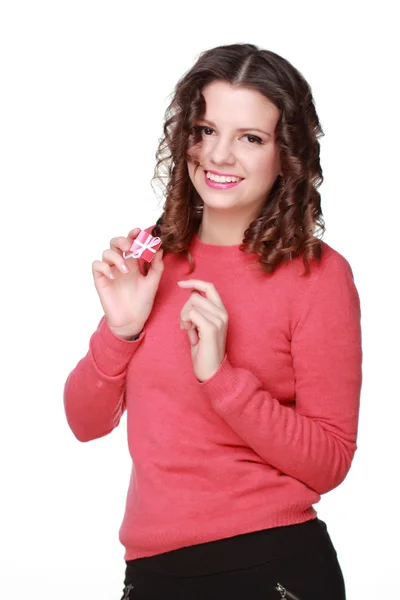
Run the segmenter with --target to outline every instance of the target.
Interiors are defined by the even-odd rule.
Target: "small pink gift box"
[[[153,259],[157,251],[160,247],[162,242],[160,238],[154,237],[150,234],[145,231],[141,231],[136,238],[133,243],[128,253],[122,252],[125,259],[132,257],[137,259],[141,258],[147,262],[150,263]]]

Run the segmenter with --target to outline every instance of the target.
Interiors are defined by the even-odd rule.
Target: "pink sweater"
[[[164,258],[165,268],[151,315],[138,341],[123,341],[112,333],[103,318],[91,338],[87,355],[82,358],[66,380],[64,400],[68,424],[79,441],[89,441],[109,434],[119,423],[122,415],[127,409],[127,433],[132,466],[125,513],[120,532],[126,560],[149,556],[192,545],[264,529],[304,522],[317,516],[314,506],[322,495],[339,486],[348,473],[356,448],[362,369],[360,303],[349,262],[323,241],[323,262],[311,262],[311,277],[300,278],[304,265],[299,257],[270,275],[255,270],[256,259],[240,251],[238,246],[217,246],[205,244],[195,235],[190,248],[197,264],[194,273],[187,275],[187,259],[168,254]],[[229,315],[226,356],[216,375],[201,384],[194,374],[187,332],[179,328],[179,313],[191,291],[179,288],[176,282],[189,277],[214,282]]]

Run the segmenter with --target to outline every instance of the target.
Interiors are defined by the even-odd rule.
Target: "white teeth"
[[[231,177],[219,176],[209,172],[206,172],[206,177],[211,180],[217,182],[223,183],[236,182],[240,181],[241,178],[237,177]]]

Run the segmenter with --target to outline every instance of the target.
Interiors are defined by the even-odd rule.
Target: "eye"
[[[245,134],[247,135],[243,136],[249,138],[250,143],[254,143],[254,141],[259,144],[263,144],[262,139],[257,136],[249,134]]]
[[[213,129],[207,126],[199,126],[198,129],[200,132],[206,134],[204,135],[209,135],[206,131],[210,132],[214,131]]]
[[[242,137],[246,137],[248,138],[250,143],[254,145],[254,143],[258,144],[263,145],[264,143],[260,137],[250,134],[246,134]],[[198,126],[194,128],[197,129],[200,133],[205,135],[208,136],[212,135],[212,132],[214,132],[213,128],[206,126]]]

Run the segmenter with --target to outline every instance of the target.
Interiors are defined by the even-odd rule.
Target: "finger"
[[[196,307],[202,311],[207,311],[213,314],[225,322],[227,322],[228,316],[226,311],[224,307],[221,308],[205,297],[194,291],[190,296],[180,312],[183,314],[193,306]]]
[[[129,232],[127,237],[132,241],[136,238],[141,231],[142,230],[138,227],[133,229]]]
[[[187,331],[189,339],[191,345],[194,346],[198,343],[200,338],[199,337],[197,329],[193,326],[193,328],[192,328]]]
[[[222,321],[212,313],[208,311],[200,310],[194,307],[192,307],[182,316],[181,320],[182,328],[188,330],[194,325],[201,331],[204,333],[207,331],[213,331],[221,329],[223,325]]]
[[[124,253],[128,254],[134,240],[137,236],[141,229],[137,228],[129,233],[127,238],[121,236],[113,238],[110,242],[110,249],[115,251],[122,255],[124,260],[129,262],[128,266],[131,272],[140,272],[139,261],[135,258],[131,256],[123,257]],[[137,234],[128,237],[135,232]]]
[[[94,279],[100,279],[101,277],[105,277],[109,279],[114,279],[115,277],[112,271],[112,270],[111,266],[104,262],[96,260],[92,264],[92,272]]]
[[[122,252],[128,252],[130,248],[132,245],[132,241],[126,237],[120,236],[119,237],[115,237],[110,240],[110,249],[111,249],[118,252],[122,254]]]
[[[188,318],[191,321],[187,332],[191,346],[195,346],[199,341],[200,339],[215,338],[215,334],[221,328],[221,323],[217,324],[213,321],[213,315],[208,314],[204,314],[195,308],[192,308],[189,313]]]
[[[185,329],[187,332],[191,345],[193,346],[197,344],[200,338],[199,337],[199,333],[197,329],[195,324],[192,321],[188,320],[188,322],[187,320],[183,326],[182,321],[181,322],[181,329]]]
[[[216,288],[213,283],[201,280],[191,279],[177,282],[180,287],[187,289],[194,289],[198,291],[202,292],[206,294],[206,298],[210,300],[220,307],[224,306],[221,298]]]
[[[124,258],[116,250],[108,249],[103,252],[102,261],[111,266],[115,265],[121,273],[125,274],[129,272],[129,268]]]
[[[149,263],[148,271],[146,276],[156,283],[161,277],[164,270],[163,254],[163,250],[161,247],[156,253],[150,264]]]

